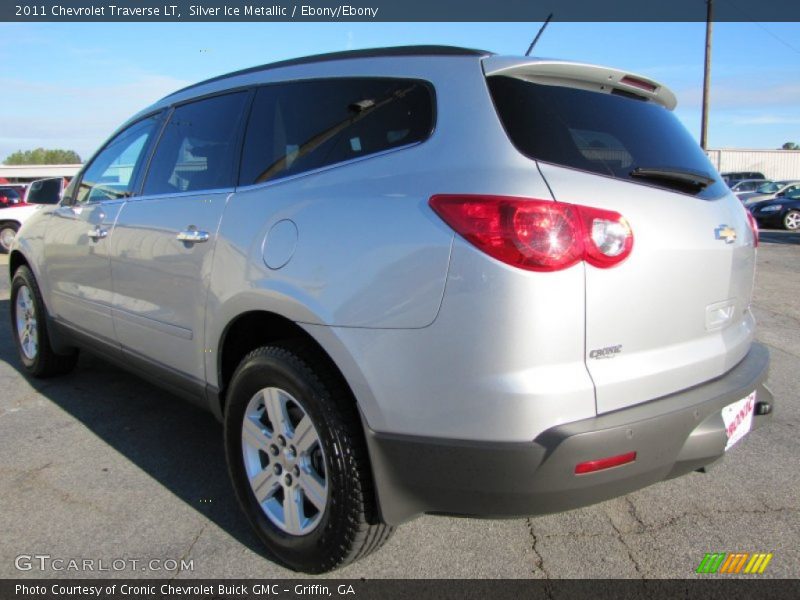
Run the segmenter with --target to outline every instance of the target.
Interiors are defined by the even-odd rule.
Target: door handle
[[[95,241],[95,242],[105,238],[108,236],[108,231],[98,226],[96,228],[88,232],[88,237]]]
[[[198,230],[195,226],[190,226],[187,230],[177,233],[176,239],[182,242],[191,244],[207,242],[210,238],[210,234],[206,231]]]

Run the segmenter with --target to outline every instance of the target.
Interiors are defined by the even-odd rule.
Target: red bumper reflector
[[[584,474],[598,471],[634,462],[636,458],[636,452],[630,452],[628,453],[610,457],[587,461],[578,464],[575,468],[575,474]]]

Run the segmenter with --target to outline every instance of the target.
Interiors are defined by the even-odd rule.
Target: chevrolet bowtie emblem
[[[722,224],[714,230],[715,234],[715,238],[718,240],[724,240],[728,244],[732,244],[736,239],[737,235],[736,230],[726,224]]]

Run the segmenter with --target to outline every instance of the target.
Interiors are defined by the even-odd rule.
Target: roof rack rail
[[[213,82],[251,73],[293,66],[339,60],[379,57],[416,56],[472,56],[479,57],[493,55],[489,51],[452,46],[436,45],[411,45],[407,46],[386,47],[344,51],[314,55],[275,62],[248,68],[207,79],[183,88],[164,97],[167,98],[188,90]]]

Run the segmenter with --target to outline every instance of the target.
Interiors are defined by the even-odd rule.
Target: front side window
[[[235,168],[238,156],[240,126],[248,96],[248,92],[238,92],[196,101],[176,108],[166,126],[153,156],[143,189],[145,195],[178,193],[234,187],[235,183]]]
[[[160,124],[160,115],[155,115],[137,122],[126,129],[109,142],[85,170],[77,187],[75,201],[79,203],[92,202],[122,198],[132,195],[136,175],[140,170],[147,149]]]
[[[422,141],[430,135],[433,127],[434,114],[432,89],[429,84],[416,80],[376,78],[349,78],[293,82],[264,86],[257,91],[247,128],[240,177],[240,185],[251,185],[308,171]]]
[[[799,189],[800,189],[800,186],[796,185],[791,185],[787,187],[786,187],[784,191],[784,194],[788,196],[788,195],[793,193]]]

